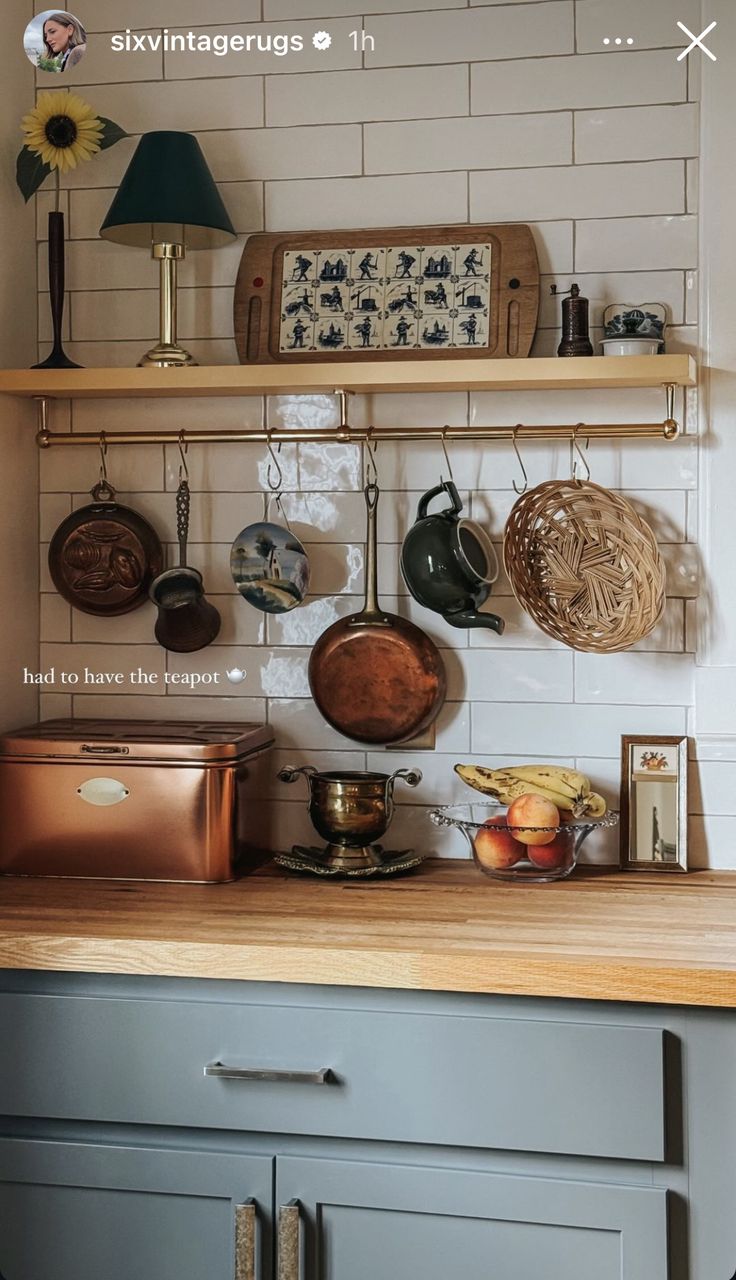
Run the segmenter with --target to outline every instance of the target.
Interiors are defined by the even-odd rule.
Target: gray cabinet
[[[481,1280],[728,1280],[736,1267],[726,1189],[736,1182],[736,1105],[714,1102],[702,1086],[727,1090],[736,1037],[731,1014],[701,1017],[670,1009],[420,993],[77,975],[0,975],[0,1276],[5,1280],[285,1280],[445,1280],[449,1274]]]
[[[262,1157],[80,1143],[0,1140],[0,1275],[10,1280],[270,1280],[270,1238],[267,1228],[272,1189],[272,1160]],[[266,1206],[266,1221],[258,1222],[259,1206]]]
[[[375,1280],[379,1277],[401,1277],[405,1280],[447,1280],[447,1276],[460,1275],[467,1280],[527,1280],[541,1274],[549,1280],[667,1280],[667,1192],[650,1188],[497,1175],[460,1169],[283,1157],[277,1161],[277,1197],[280,1207],[281,1280]]]

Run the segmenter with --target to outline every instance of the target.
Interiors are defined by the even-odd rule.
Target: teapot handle
[[[457,489],[453,481],[448,480],[429,490],[420,498],[417,510],[417,521],[426,518],[430,501],[444,493],[448,495],[452,505],[438,514],[449,515],[459,515],[463,509],[463,504]]]

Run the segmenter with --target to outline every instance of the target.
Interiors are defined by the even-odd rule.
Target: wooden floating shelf
[[[294,365],[198,366],[183,369],[91,368],[76,370],[0,370],[0,394],[29,398],[233,397],[290,394],[332,394],[337,387],[361,394],[410,392],[562,390],[654,388],[668,383],[687,388],[696,385],[696,361],[687,353],[661,356],[503,359],[495,360],[474,359],[356,362],[323,362]]]

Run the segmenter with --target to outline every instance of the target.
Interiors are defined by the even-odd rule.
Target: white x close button
[[[717,21],[713,21],[699,36],[695,36],[683,22],[679,21],[676,24],[691,41],[691,44],[679,54],[677,60],[682,61],[698,47],[704,53],[713,61],[718,61],[716,56],[703,42],[704,38],[717,26]]]

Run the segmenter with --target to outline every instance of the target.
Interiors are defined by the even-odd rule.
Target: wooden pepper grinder
[[[589,335],[589,300],[585,297],[581,296],[579,286],[574,282],[562,303],[562,338],[556,355],[562,357],[593,356],[593,348]],[[556,286],[552,286],[552,293],[557,293]]]

